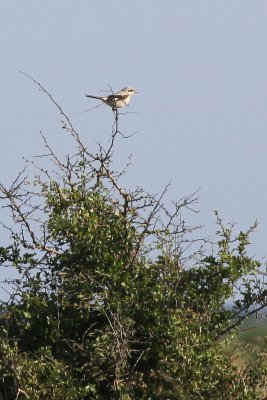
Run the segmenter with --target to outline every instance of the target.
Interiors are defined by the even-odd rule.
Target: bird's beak
[[[138,91],[134,90],[134,93],[138,93]]]

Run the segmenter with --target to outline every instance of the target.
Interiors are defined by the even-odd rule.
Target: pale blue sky
[[[152,192],[160,191],[169,180],[173,183],[167,196],[169,200],[189,194],[200,187],[198,207],[202,212],[191,220],[206,226],[205,232],[212,234],[215,230],[213,210],[217,209],[226,221],[235,221],[238,229],[245,229],[257,219],[261,222],[251,250],[257,257],[266,256],[267,216],[267,191],[265,182],[267,169],[267,4],[266,0],[218,0],[128,1],[12,0],[6,0],[1,3],[0,24],[1,71],[0,80],[1,102],[1,135],[0,180],[9,183],[23,164],[22,156],[28,157],[41,152],[42,146],[39,131],[43,132],[51,143],[63,153],[71,152],[71,142],[60,126],[58,113],[49,100],[26,78],[17,71],[22,70],[41,82],[67,112],[77,112],[89,109],[96,104],[94,100],[85,98],[84,93],[98,94],[110,84],[115,91],[127,85],[133,85],[139,92],[133,99],[128,114],[121,117],[122,130],[126,133],[140,132],[129,141],[121,143],[115,156],[120,163],[125,162],[129,154],[133,154],[133,164],[125,181],[129,187],[140,185]],[[72,120],[87,146],[95,148],[95,141],[107,142],[113,121],[112,111],[106,107],[100,107],[87,113],[73,115]]]

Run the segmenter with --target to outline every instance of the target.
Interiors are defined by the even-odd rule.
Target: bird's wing
[[[119,99],[123,100],[126,99],[129,95],[129,94],[123,91],[122,91],[115,93],[108,96],[107,95],[108,99],[116,99],[114,100]]]

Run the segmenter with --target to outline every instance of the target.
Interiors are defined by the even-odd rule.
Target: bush
[[[60,160],[44,138],[45,144],[54,165],[50,173],[39,166],[31,186],[22,172],[9,188],[1,185],[3,206],[8,206],[15,221],[15,227],[10,226],[10,245],[0,248],[1,264],[19,270],[22,279],[12,281],[15,289],[9,300],[2,304],[0,324],[0,391],[2,399],[145,399],[261,399],[266,373],[264,363],[260,357],[241,371],[234,363],[235,351],[230,351],[231,340],[246,315],[266,306],[266,289],[258,276],[260,264],[245,253],[251,230],[233,236],[231,227],[225,227],[217,214],[218,234],[217,250],[212,253],[206,242],[192,234],[192,228],[186,225],[182,216],[183,210],[193,206],[194,194],[174,203],[173,211],[163,204],[163,195],[151,195],[139,188],[129,191],[120,185],[121,172],[113,171],[113,152],[120,133],[118,128],[119,116],[116,111],[110,146],[105,150],[101,145],[97,154],[89,153],[68,118],[60,108],[65,120],[63,127],[73,138],[78,149],[76,155]],[[227,309],[224,304],[238,292],[239,296],[232,309]],[[195,250],[199,240],[202,246]]]

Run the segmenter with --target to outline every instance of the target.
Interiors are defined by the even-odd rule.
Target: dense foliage
[[[264,361],[260,355],[242,368],[234,363],[237,352],[231,345],[232,338],[244,316],[254,310],[263,308],[266,303],[266,289],[257,274],[260,264],[246,254],[250,232],[241,232],[233,238],[231,228],[225,228],[218,216],[218,241],[212,252],[209,246],[196,250],[196,232],[190,241],[192,228],[187,227],[182,217],[182,211],[195,201],[191,196],[175,204],[173,212],[164,206],[162,195],[149,195],[139,188],[129,192],[119,185],[120,174],[112,170],[112,160],[115,143],[119,135],[117,113],[110,146],[106,151],[100,145],[98,154],[89,154],[68,119],[64,127],[73,137],[78,147],[77,155],[61,162],[45,140],[45,145],[54,164],[55,175],[40,168],[31,185],[21,173],[8,189],[1,184],[3,206],[8,206],[15,222],[14,227],[10,226],[10,245],[0,247],[0,259],[2,267],[14,268],[21,273],[21,279],[13,281],[14,292],[8,301],[2,303],[0,325],[0,398],[4,400],[21,399],[85,399],[142,399],[146,400],[169,399],[261,399],[265,378]],[[227,309],[224,304],[239,291],[239,295],[233,309]],[[189,243],[193,244],[191,258]]]

